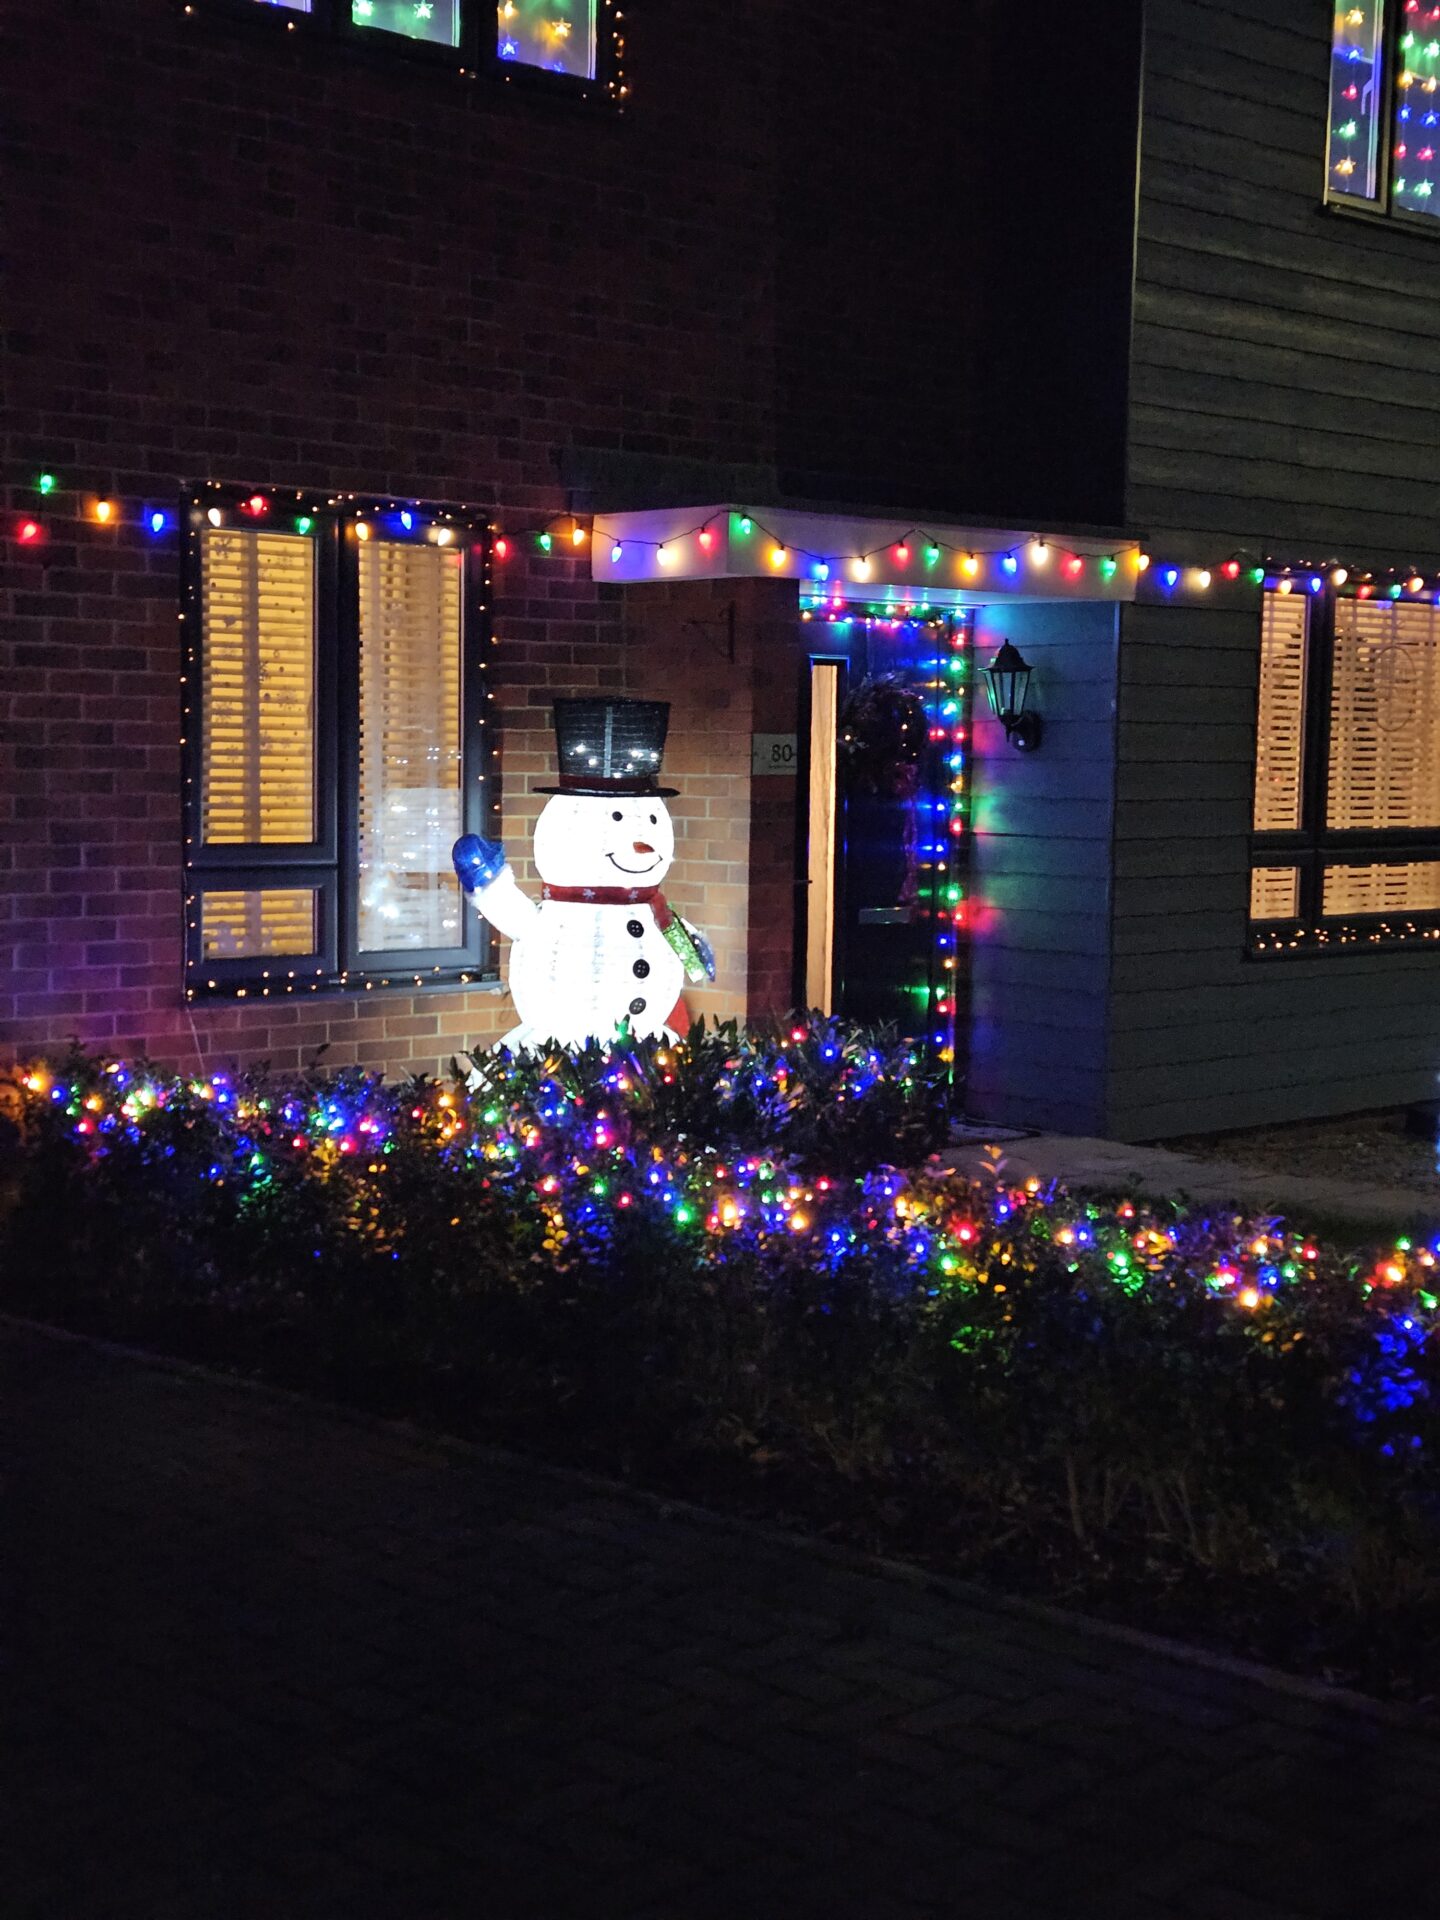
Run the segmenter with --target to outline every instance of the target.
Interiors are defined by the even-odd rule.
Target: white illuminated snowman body
[[[568,1046],[611,1042],[624,1021],[635,1038],[675,1037],[688,1023],[681,996],[687,978],[713,977],[713,966],[705,940],[669,909],[660,890],[675,852],[673,821],[655,780],[664,738],[664,709],[653,703],[556,702],[562,758],[585,750],[584,735],[597,735],[607,713],[625,719],[631,707],[649,717],[651,747],[634,749],[612,774],[609,791],[552,791],[537,821],[532,850],[545,895],[538,905],[522,892],[498,843],[467,839],[456,844],[455,864],[470,901],[496,930],[511,939],[509,987],[520,1022],[500,1043],[513,1050],[554,1040]],[[598,785],[616,757],[612,755],[588,782]],[[634,756],[642,752],[649,764],[641,770]]]
[[[508,982],[520,1023],[502,1042],[512,1049],[553,1039],[569,1045],[611,1040],[624,1019],[638,1038],[664,1034],[684,987],[685,969],[661,931],[651,900],[609,898],[618,893],[642,895],[659,886],[674,860],[674,829],[665,801],[655,797],[553,795],[547,802],[534,829],[534,861],[547,895],[538,906],[521,891],[508,863],[491,883],[470,894],[475,907],[512,942]]]

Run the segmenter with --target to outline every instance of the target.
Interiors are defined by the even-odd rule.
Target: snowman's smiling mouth
[[[605,857],[620,871],[633,876],[643,875],[653,871],[660,863],[658,857],[654,859],[647,865],[637,868],[627,867],[620,863],[613,854],[607,853]]]

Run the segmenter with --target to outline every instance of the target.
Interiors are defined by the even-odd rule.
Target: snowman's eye
[[[612,820],[619,822],[623,817],[622,812],[619,810],[615,810],[612,814]]]
[[[651,814],[648,819],[652,825],[657,824],[657,815]]]

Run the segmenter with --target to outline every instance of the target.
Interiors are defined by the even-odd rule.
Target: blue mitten
[[[452,849],[452,860],[462,888],[467,894],[486,887],[496,879],[507,863],[502,841],[485,839],[473,834],[466,834],[456,841]]]

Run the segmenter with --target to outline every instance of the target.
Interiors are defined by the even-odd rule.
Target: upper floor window
[[[1326,194],[1331,203],[1407,216],[1440,217],[1440,4],[1435,0],[1367,0],[1365,5],[1336,7],[1333,22]]]
[[[1440,941],[1440,609],[1430,603],[1297,592],[1266,592],[1262,615],[1252,853],[1251,914],[1259,950]]]
[[[376,509],[207,488],[192,503],[189,542],[186,696],[187,981],[191,992],[294,994],[346,983],[476,978],[489,958],[478,916],[464,910],[449,849],[462,832],[486,830],[493,808],[483,748],[480,628],[484,618],[485,533],[458,514],[389,505]]]
[[[351,11],[355,25],[401,35],[411,39],[457,49],[460,44],[461,21],[459,0],[352,0]]]
[[[455,52],[478,61],[488,57],[515,67],[535,69],[583,81],[597,78],[599,54],[597,15],[603,0],[250,0],[282,15],[307,15],[317,28],[359,29],[375,36],[389,35]],[[618,23],[613,37],[618,51]]]

